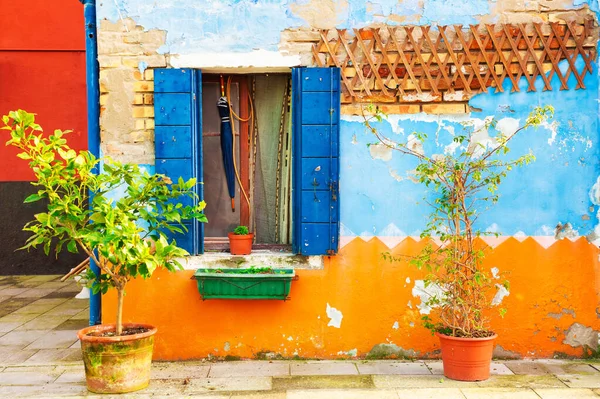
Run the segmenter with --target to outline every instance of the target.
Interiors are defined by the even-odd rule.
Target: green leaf
[[[24,203],[30,203],[38,201],[46,196],[42,195],[36,194],[30,194],[24,201]]]

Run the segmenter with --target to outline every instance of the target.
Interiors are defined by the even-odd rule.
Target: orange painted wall
[[[152,323],[160,329],[156,338],[155,359],[166,360],[203,358],[209,355],[221,356],[230,355],[252,358],[260,351],[274,352],[285,357],[331,358],[346,357],[343,353],[356,348],[359,356],[365,356],[374,345],[381,343],[393,343],[405,349],[413,349],[421,357],[436,356],[437,340],[420,325],[419,299],[412,296],[413,282],[423,274],[406,264],[390,264],[381,260],[381,253],[391,250],[376,237],[367,242],[357,237],[344,247],[338,256],[326,260],[324,270],[298,270],[300,279],[292,284],[291,301],[265,301],[201,300],[192,277],[193,271],[184,271],[172,274],[159,270],[150,281],[134,281],[127,287],[124,321]],[[504,319],[494,315],[493,326],[499,336],[497,344],[524,357],[550,357],[559,352],[571,356],[581,356],[584,350],[563,344],[565,331],[575,322],[600,330],[600,320],[597,314],[600,289],[599,250],[583,238],[576,241],[562,240],[545,249],[530,237],[521,242],[511,237],[490,252],[486,260],[487,265],[510,273],[511,292],[502,305],[509,310]],[[103,298],[103,322],[115,322],[116,294],[110,293]],[[417,252],[424,244],[408,238],[394,248],[393,253],[408,254]],[[327,304],[343,313],[341,328],[328,327]],[[569,312],[556,319],[548,314],[562,313],[564,308]],[[399,329],[391,328],[397,320]]]

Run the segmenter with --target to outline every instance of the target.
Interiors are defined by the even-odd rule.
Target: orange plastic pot
[[[462,381],[482,381],[490,378],[490,368],[494,346],[494,342],[497,337],[496,334],[490,337],[484,338],[465,338],[453,337],[437,333],[435,334],[440,340],[441,345],[444,375],[450,379]]]
[[[253,240],[253,233],[245,235],[237,235],[231,232],[227,234],[228,236],[230,244],[230,253],[233,255],[247,255],[251,253]]]
[[[96,336],[88,334],[100,333],[108,331],[115,331],[115,325],[101,325],[84,328],[78,332],[82,350],[88,390],[95,393],[124,393],[136,391],[147,387],[149,383],[154,340],[154,335],[158,330],[153,326],[141,324],[124,324],[122,328],[145,328],[150,330],[146,332],[132,335],[120,336]]]

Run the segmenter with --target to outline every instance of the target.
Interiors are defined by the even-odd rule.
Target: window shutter
[[[202,183],[201,140],[201,72],[190,69],[156,69],[154,73],[155,142],[155,169],[156,173],[167,175],[175,182],[181,177],[185,180],[195,177],[198,183],[195,189],[201,201],[203,197]],[[176,240],[178,245],[193,255],[203,252],[203,225],[194,220],[184,222],[188,230],[185,234],[167,233]],[[180,202],[185,205],[192,205],[192,199],[187,197]]]
[[[294,252],[304,255],[332,255],[338,253],[339,227],[339,131],[340,109],[340,70],[336,68],[294,68],[293,73],[293,196]]]

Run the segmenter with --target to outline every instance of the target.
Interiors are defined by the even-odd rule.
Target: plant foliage
[[[233,232],[236,235],[247,235],[249,234],[249,230],[248,227],[244,226],[239,226],[235,228]]]
[[[22,250],[42,246],[46,254],[50,253],[52,243],[56,242],[55,251],[57,255],[63,248],[75,253],[80,250],[86,253],[101,270],[99,277],[88,269],[88,281],[92,282],[93,293],[106,293],[110,287],[118,290],[119,302],[117,316],[117,336],[122,333],[122,300],[126,283],[135,277],[149,278],[159,266],[172,271],[183,268],[177,259],[189,254],[183,249],[178,247],[175,241],[167,238],[166,232],[181,233],[185,231],[184,220],[194,218],[206,223],[204,212],[205,202],[198,202],[193,189],[196,183],[195,179],[184,181],[181,177],[175,185],[167,176],[157,174],[151,175],[136,165],[119,163],[109,158],[97,159],[88,151],[75,151],[68,146],[65,136],[69,131],[57,130],[45,138],[33,114],[18,109],[3,117],[4,129],[10,131],[10,140],[5,144],[17,147],[22,151],[16,156],[28,161],[37,179],[31,183],[39,190],[25,199],[25,203],[44,200],[48,203],[47,212],[36,214],[34,220],[25,225],[24,230],[32,233]],[[177,202],[186,197],[192,197],[197,206],[185,206]]]
[[[492,305],[491,294],[502,285],[509,290],[509,281],[503,281],[482,266],[486,247],[476,238],[490,233],[476,229],[476,222],[481,213],[499,200],[498,187],[510,171],[534,161],[535,157],[530,153],[506,160],[510,150],[508,145],[515,136],[530,127],[538,127],[554,115],[552,106],[536,107],[522,126],[512,133],[497,132],[491,145],[482,144],[475,138],[481,129],[495,128],[497,122],[492,118],[480,129],[466,128],[463,134],[454,136],[455,153],[438,154],[427,156],[423,148],[429,137],[422,133],[413,133],[406,143],[395,142],[386,137],[374,126],[373,122],[380,122],[387,116],[379,109],[370,105],[363,114],[366,126],[382,145],[400,153],[417,159],[416,179],[427,188],[429,197],[425,199],[431,210],[426,226],[421,235],[428,243],[419,255],[413,257],[397,256],[387,253],[382,256],[388,261],[398,261],[407,258],[418,268],[426,270],[425,286],[430,295],[425,304],[433,309],[432,317],[424,315],[423,320],[426,327],[447,335],[465,337],[485,337],[493,334],[490,329],[488,311]],[[503,317],[506,310],[501,307],[500,312]]]

